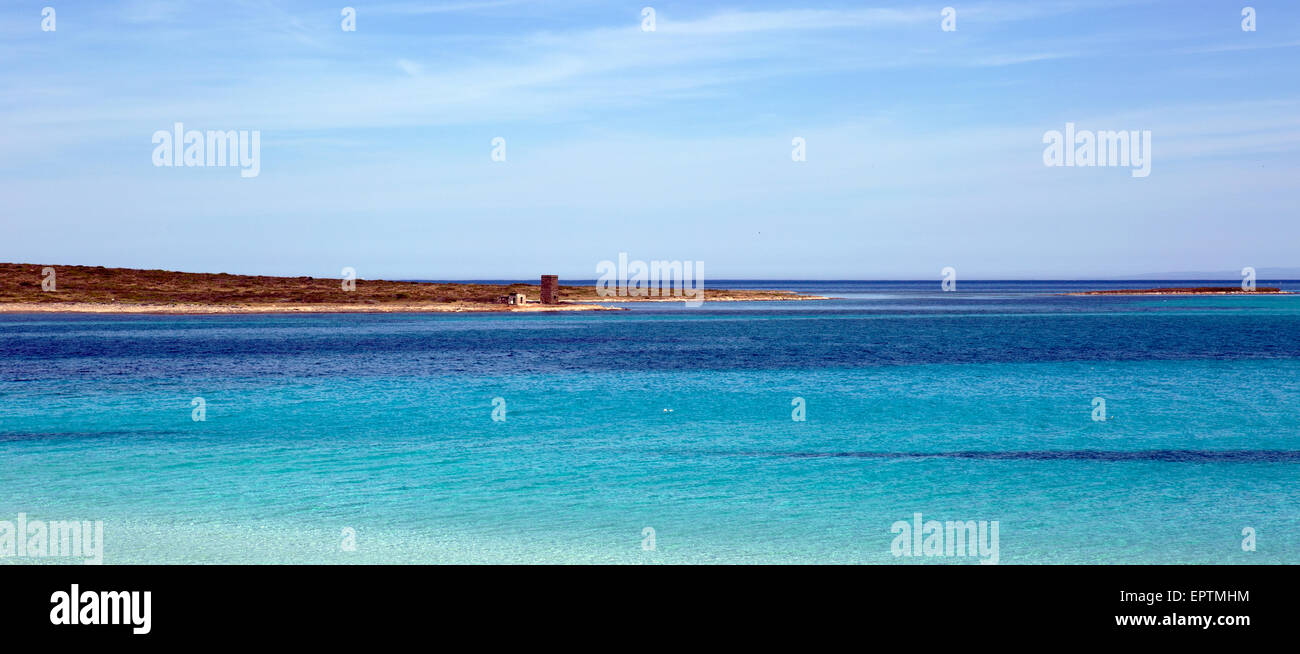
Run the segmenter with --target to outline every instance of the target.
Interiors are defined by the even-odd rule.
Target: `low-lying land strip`
[[[1066,293],[1066,295],[1237,295],[1286,294],[1291,293],[1276,287],[1259,287],[1253,290],[1245,290],[1239,287],[1177,287],[1142,289],[1101,290]]]
[[[680,301],[684,298],[642,297],[600,297],[592,286],[559,286],[558,304],[540,304],[540,285],[526,284],[432,283],[403,281],[357,280],[350,291],[339,278],[250,276],[221,273],[186,273],[160,270],[0,263],[0,312],[177,313],[426,312],[507,311],[513,312],[619,310],[597,302]],[[704,289],[705,301],[756,301],[826,299],[784,291]],[[505,297],[521,293],[528,301],[522,305],[505,305]]]

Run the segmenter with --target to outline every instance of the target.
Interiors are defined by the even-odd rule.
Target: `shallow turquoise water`
[[[510,316],[0,317],[4,357],[0,369],[0,517],[104,520],[107,562],[725,562],[974,563],[973,557],[895,557],[891,525],[920,511],[926,519],[999,521],[1001,563],[1256,563],[1297,561],[1300,542],[1300,302],[1291,298],[1071,299],[995,288],[976,298],[872,289],[873,298],[775,307],[746,304],[694,311],[663,307],[604,315]],[[1258,531],[1258,551],[1241,550],[1244,527]],[[340,549],[343,528],[356,530],[357,551]],[[206,421],[191,420],[193,397],[206,399]],[[1093,397],[1106,399],[1107,421],[1093,421]],[[794,397],[806,400],[806,422],[791,420]],[[506,420],[491,419],[497,397],[505,400]],[[643,549],[644,528],[654,528],[655,549]]]

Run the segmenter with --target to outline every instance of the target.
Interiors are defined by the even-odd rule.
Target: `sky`
[[[1295,267],[1300,261],[1300,5],[1291,1],[1052,2],[686,2],[565,0],[262,2],[0,0],[0,261],[332,277],[351,266],[362,279],[531,279],[542,273],[592,280],[599,262],[619,258],[704,262],[706,279],[936,279],[951,265],[960,278],[1096,278],[1165,271]],[[181,122],[187,130],[255,130],[260,136],[258,175],[246,178],[234,167],[156,166],[154,134]],[[1079,130],[1150,131],[1150,175],[1136,178],[1123,166],[1045,166],[1044,135],[1069,123]],[[1255,30],[1242,30],[1244,6],[1254,8]],[[42,30],[44,7],[54,9],[53,31]],[[355,10],[355,31],[343,30],[347,5]],[[493,161],[494,139],[504,139],[504,161]],[[944,30],[944,7],[952,7],[956,30]],[[654,30],[646,30],[646,6],[654,9]],[[795,162],[795,139],[802,139],[804,160]]]

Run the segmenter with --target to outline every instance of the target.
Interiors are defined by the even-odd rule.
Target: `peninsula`
[[[601,298],[592,286],[557,286],[554,301],[543,304],[539,284],[434,283],[353,279],[350,284],[338,278],[250,276],[221,273],[195,273],[103,267],[0,263],[0,313],[60,312],[65,313],[307,313],[357,312],[512,312],[593,311],[621,310],[601,303],[610,302],[674,301],[679,298],[655,297]],[[705,301],[766,301],[828,299],[786,291],[704,289]]]
[[[1248,291],[1238,287],[1228,286],[1230,287],[1177,287],[1141,289],[1102,290],[1066,293],[1065,295],[1274,295],[1291,293],[1282,290],[1278,287],[1261,287]]]

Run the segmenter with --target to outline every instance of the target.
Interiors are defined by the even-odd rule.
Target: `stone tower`
[[[541,290],[540,295],[542,304],[559,304],[558,293],[558,275],[541,275]]]

